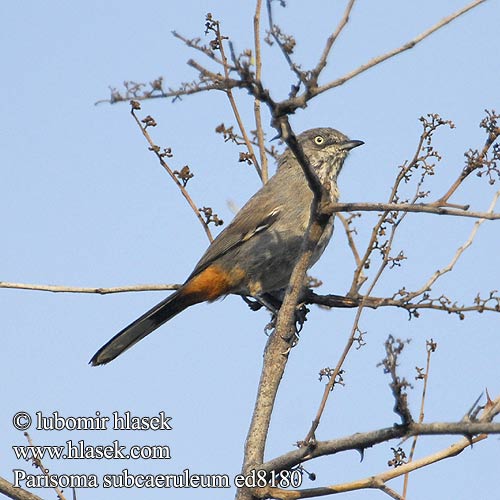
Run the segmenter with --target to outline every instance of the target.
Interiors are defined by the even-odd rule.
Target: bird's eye
[[[315,144],[320,145],[324,143],[324,139],[323,137],[318,135],[314,139]]]

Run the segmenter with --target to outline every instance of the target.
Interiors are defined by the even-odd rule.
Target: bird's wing
[[[281,215],[283,208],[275,199],[263,197],[258,199],[254,196],[247,203],[237,214],[229,226],[223,231],[218,236],[210,245],[194,269],[188,280],[199,273],[220,257],[272,226]]]

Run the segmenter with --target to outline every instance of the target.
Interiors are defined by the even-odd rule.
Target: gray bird
[[[96,352],[90,362],[94,366],[108,363],[176,315],[191,305],[206,301],[213,301],[230,293],[239,295],[257,297],[277,291],[287,286],[295,264],[300,254],[303,237],[308,226],[313,195],[302,169],[292,152],[288,148],[279,158],[277,172],[243,207],[231,222],[210,245],[183,285],[176,291],[121,331]],[[327,189],[333,202],[338,201],[337,177],[350,150],[363,144],[360,140],[352,140],[337,130],[330,128],[315,128],[301,133],[297,138],[306,156],[321,182]],[[332,235],[334,218],[332,215],[320,239],[310,262],[310,267],[320,258]]]

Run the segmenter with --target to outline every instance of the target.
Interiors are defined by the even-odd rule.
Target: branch
[[[486,217],[483,217],[476,221],[469,237],[464,244],[459,247],[448,265],[436,271],[420,289],[404,296],[405,300],[410,301],[430,290],[431,288],[438,279],[445,274],[451,272],[459,259],[468,247],[471,246],[477,233],[481,224],[485,221]],[[487,213],[485,214],[494,215],[494,210],[500,196],[500,191],[495,193]]]
[[[268,166],[268,161],[266,153],[262,122],[260,101],[256,96],[254,99],[254,113],[256,128],[256,135],[260,153],[261,171],[262,175],[261,176],[263,183],[267,182],[269,177]],[[262,4],[262,0],[257,0],[256,4],[256,8],[254,16],[254,37],[255,59],[255,77],[256,81],[260,82],[262,73],[262,62],[260,36],[260,24]]]
[[[261,468],[267,472],[289,470],[305,461],[321,456],[330,455],[348,450],[357,450],[363,452],[366,448],[393,439],[419,435],[433,435],[454,434],[467,436],[445,449],[415,461],[403,464],[395,468],[367,478],[331,486],[301,490],[285,490],[270,487],[260,488],[255,491],[259,498],[276,498],[285,499],[308,498],[333,494],[369,488],[381,489],[387,481],[432,464],[444,459],[456,456],[469,446],[487,438],[489,434],[500,434],[500,424],[491,422],[500,412],[500,396],[493,401],[488,399],[479,418],[473,422],[465,420],[453,423],[439,422],[428,424],[417,423],[413,422],[405,426],[396,426],[367,433],[357,433],[345,438],[328,441],[317,442],[314,446],[293,451],[263,464]]]
[[[482,152],[470,150],[464,154],[467,160],[466,164],[459,176],[448,190],[436,203],[442,205],[446,204],[448,200],[468,176],[475,171],[483,167],[487,167],[487,172],[490,176],[491,185],[494,181],[490,174],[495,171],[500,178],[500,173],[496,164],[500,159],[500,150],[497,144],[495,147],[494,143],[500,135],[500,127],[497,126],[500,116],[494,110],[490,111],[486,110],[486,117],[480,122],[480,127],[485,129],[488,135],[481,151]],[[493,145],[493,159],[488,159],[489,150]],[[483,172],[479,171],[477,175],[481,176]]]
[[[280,49],[291,71],[297,76],[299,83],[295,88],[295,93],[297,92],[301,83],[306,83],[306,76],[304,72],[300,70],[299,66],[292,61],[290,53],[293,53],[293,48],[295,45],[295,40],[291,37],[287,37],[278,27],[274,22],[272,10],[272,0],[266,0],[269,28],[269,33],[272,37]],[[283,43],[282,38],[286,40],[289,43]],[[273,44],[269,40],[268,44]]]
[[[353,7],[355,0],[350,0],[348,4],[345,9],[344,14],[337,27],[336,31],[330,35],[326,42],[325,47],[319,61],[317,65],[312,72],[311,71],[312,75],[311,79],[313,84],[316,85],[317,84],[317,80],[321,72],[327,64],[327,60],[333,46],[338,37],[349,21],[349,17]]]
[[[425,371],[417,367],[418,375],[414,378],[424,381],[422,392],[420,409],[418,422],[419,424],[423,423],[425,412],[424,412],[430,368],[431,356],[437,349],[437,344],[432,339],[426,341],[426,347],[427,355]],[[418,439],[418,435],[415,435],[413,439],[408,460],[409,463],[413,460]],[[405,474],[404,478],[402,498],[406,498],[409,479],[409,474]]]
[[[393,411],[401,418],[401,425],[406,426],[412,423],[414,420],[409,409],[406,390],[411,386],[405,378],[401,378],[397,373],[398,361],[401,354],[405,346],[410,341],[403,341],[399,339],[395,339],[391,334],[385,342],[386,357],[377,366],[383,365],[384,369],[384,373],[390,374],[391,380],[390,386],[395,402]]]
[[[461,453],[464,449],[487,438],[484,433],[472,439],[464,438],[445,449],[423,458],[400,466],[390,470],[355,481],[328,486],[301,490],[285,490],[278,488],[269,487],[258,489],[258,498],[273,498],[285,500],[292,499],[309,498],[329,495],[364,489],[383,489],[386,482],[418,469],[431,465],[439,461],[456,456]]]
[[[0,493],[14,500],[43,500],[38,496],[30,492],[19,487],[15,487],[12,483],[1,477],[0,478]]]
[[[349,352],[354,344],[362,345],[363,339],[363,333],[359,327],[359,322],[365,306],[365,300],[362,300],[356,313],[350,335],[347,341],[343,351],[333,371],[328,374],[330,378],[324,389],[323,395],[316,415],[308,432],[302,444],[306,446],[315,441],[315,433],[320,423],[321,418],[326,406],[326,403],[331,394],[339,376],[341,375],[341,370]],[[390,254],[397,229],[401,223],[406,218],[407,213],[402,213],[397,219],[393,221],[390,234],[383,251],[383,259],[368,289],[366,296],[370,297],[374,289],[387,266],[391,260]],[[385,216],[380,219],[385,219]]]
[[[185,184],[181,183],[175,174],[167,164],[164,158],[167,157],[172,156],[169,148],[165,149],[161,153],[160,147],[153,142],[147,130],[147,126],[156,126],[156,122],[152,117],[148,116],[141,122],[138,118],[135,113],[136,110],[140,110],[140,104],[136,101],[131,101],[131,114],[139,127],[150,146],[150,150],[156,155],[161,165],[167,172],[179,189],[200,222],[210,242],[214,239],[208,226],[209,220],[205,221],[201,215],[200,210],[196,206],[186,189]],[[142,123],[146,123],[143,127]]]
[[[33,451],[31,451],[31,456],[30,459],[32,463],[35,467],[40,469],[41,471],[46,477],[48,480],[50,477],[49,470],[44,466],[40,458],[34,455]],[[66,500],[66,498],[59,486],[55,485],[52,489],[54,490],[59,500]],[[24,432],[24,436],[25,436],[30,446],[30,449],[33,450],[35,448],[32,440],[28,432]]]
[[[376,431],[372,433],[358,433],[344,439],[317,443],[313,447],[296,450],[264,464],[261,468],[267,472],[274,471],[288,470],[303,462],[317,457],[354,449],[361,451],[376,444],[395,438],[407,437],[413,435],[432,435],[455,434],[467,436],[441,451],[411,462],[402,464],[397,467],[367,478],[325,487],[301,490],[285,490],[269,487],[256,489],[255,494],[260,498],[294,499],[315,497],[362,489],[371,488],[383,489],[387,481],[450,457],[456,456],[469,446],[487,438],[489,434],[500,434],[500,424],[490,422],[500,411],[500,397],[493,401],[488,398],[487,402],[479,418],[475,422],[465,421],[454,423],[438,423],[428,424],[412,423],[406,426],[396,426]]]
[[[475,0],[468,5],[448,16],[444,18],[433,26],[405,44],[382,55],[376,57],[343,76],[327,84],[317,87],[314,91],[314,95],[316,95],[341,85],[362,73],[375,66],[397,55],[414,47],[423,40],[470,10],[485,2],[487,0]]]
[[[153,291],[176,290],[182,285],[178,284],[149,284],[131,285],[115,287],[75,287],[52,285],[46,285],[6,282],[0,282],[0,288],[21,289],[39,291],[45,291],[57,293],[86,293],[99,294],[103,295],[108,294],[129,292],[148,291]]]
[[[281,306],[278,313],[275,330],[271,335],[265,349],[263,365],[255,406],[245,445],[243,473],[248,474],[251,470],[259,468],[263,462],[266,441],[277,392],[287,363],[289,353],[294,344],[296,336],[295,327],[295,312],[304,284],[306,273],[314,251],[329,219],[322,210],[327,204],[324,200],[330,196],[323,187],[309,163],[295,137],[286,116],[279,121],[283,138],[301,166],[313,192],[313,200],[311,204],[309,223],[303,238],[300,255],[295,265]],[[253,494],[247,489],[240,489],[236,495],[239,500],[253,499]]]
[[[175,30],[171,32],[173,36],[177,38],[183,42],[189,47],[199,51],[206,55],[208,57],[215,62],[221,65],[225,65],[222,59],[218,58],[213,50],[205,45],[200,45],[200,39],[198,38],[189,39],[175,31]]]
[[[252,163],[260,179],[263,180],[263,177],[261,169],[253,148],[252,143],[247,133],[240,114],[231,88],[227,88],[225,92],[228,98],[232,110],[238,124],[238,126],[250,155]],[[227,37],[222,36],[220,29],[220,22],[213,19],[210,13],[207,16],[207,30],[211,30],[215,32],[217,44],[216,45],[221,55],[225,78],[226,80],[230,80],[229,73],[230,70],[224,48],[224,41]]]
[[[267,472],[279,472],[283,470],[289,470],[304,462],[310,461],[317,458],[354,450],[361,452],[376,445],[396,439],[402,439],[415,436],[434,435],[451,435],[474,436],[484,434],[500,434],[500,423],[459,421],[459,422],[412,423],[407,426],[394,426],[367,432],[360,432],[341,438],[324,441],[318,441],[312,446],[291,451],[262,464],[259,468]]]
[[[443,215],[474,218],[478,219],[495,220],[500,219],[500,213],[481,212],[464,210],[442,207],[437,206],[433,204],[415,203],[411,204],[403,203],[389,203],[367,202],[362,203],[358,202],[353,202],[349,203],[336,203],[332,210],[335,212],[352,212],[356,211],[367,212],[383,212],[381,211],[394,212],[427,213],[437,215]]]
[[[472,312],[500,312],[500,297],[495,295],[496,291],[492,291],[487,298],[481,298],[479,294],[474,298],[474,305],[458,305],[447,297],[443,295],[436,298],[432,298],[425,294],[419,302],[411,302],[406,299],[407,293],[403,288],[391,298],[377,297],[364,295],[352,296],[348,295],[346,296],[330,294],[326,295],[320,295],[308,290],[302,300],[307,304],[315,304],[327,307],[348,308],[352,308],[359,307],[363,302],[365,307],[376,309],[380,307],[395,307],[402,308],[410,312],[411,316],[417,316],[416,311],[422,309],[426,309],[443,311],[449,313],[457,313],[463,320],[463,313]],[[494,302],[490,307],[487,302]],[[393,298],[401,295],[400,299]]]

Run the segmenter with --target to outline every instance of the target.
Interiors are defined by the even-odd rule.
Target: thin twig
[[[112,287],[75,287],[55,285],[33,284],[8,282],[2,281],[0,284],[0,288],[19,289],[38,291],[42,291],[58,293],[88,293],[105,295],[107,294],[131,292],[154,291],[177,290],[182,285],[178,284],[147,284],[131,285]]]
[[[476,422],[467,422],[424,424],[412,423],[407,426],[395,426],[377,433],[380,440],[377,442],[384,442],[395,437],[393,433],[402,433],[399,437],[409,435],[413,432],[423,435],[427,431],[431,434],[462,434],[466,437],[442,450],[412,462],[406,463],[378,474],[362,479],[330,486],[301,490],[283,490],[279,488],[266,487],[254,490],[254,495],[260,498],[298,499],[329,495],[362,489],[374,488],[379,489],[389,481],[418,469],[431,465],[444,459],[456,456],[468,447],[487,438],[489,434],[500,433],[500,424],[491,422],[500,412],[500,396],[493,401],[489,400]],[[304,448],[287,454],[287,459],[290,455],[295,455],[299,463],[326,454],[324,443],[319,442],[311,449]],[[286,470],[294,465],[283,465],[283,457],[280,457],[281,462],[278,467],[275,460],[262,465],[262,470]],[[353,449],[362,450],[376,443],[372,442],[344,449]],[[350,437],[354,440],[360,439],[360,433]],[[473,426],[468,429],[463,424]],[[441,432],[446,428],[447,432]],[[294,462],[287,460],[289,464]],[[333,452],[342,451],[337,449]]]
[[[377,222],[372,229],[370,239],[365,252],[354,272],[350,289],[348,295],[354,296],[358,294],[361,287],[366,280],[362,278],[363,271],[377,245],[376,245],[380,231],[387,218],[391,212],[387,207],[379,217]],[[420,152],[429,133],[429,129],[424,126],[424,131],[420,136],[416,150],[413,157],[410,162],[402,167],[396,177],[389,196],[389,204],[393,205],[397,199],[397,195],[400,185],[411,170],[417,163],[420,156]]]
[[[314,92],[314,96],[331,89],[339,86],[371,68],[397,55],[414,47],[423,40],[470,10],[485,2],[487,0],[475,0],[463,8],[444,18],[433,26],[403,45],[384,54],[376,57],[343,76],[327,84],[317,87]]]
[[[370,212],[374,211],[379,212],[385,211],[390,212],[400,212],[423,213],[438,215],[443,215],[474,218],[476,219],[495,220],[500,219],[500,213],[483,212],[462,210],[440,207],[430,204],[416,203],[412,204],[402,203],[378,203],[366,202],[364,203],[356,202],[350,203],[336,203],[333,209],[334,212],[351,212],[355,211]]]
[[[268,165],[268,161],[265,146],[264,135],[261,112],[261,103],[258,97],[254,97],[254,114],[256,126],[256,135],[259,147],[260,155],[261,174],[262,182],[267,183],[269,176]],[[256,8],[254,16],[254,36],[255,58],[255,69],[256,67],[255,77],[256,81],[260,82],[262,78],[262,59],[261,52],[260,29],[261,10],[262,6],[262,0],[257,0],[256,4]]]
[[[180,34],[175,30],[171,32],[173,36],[185,43],[188,47],[192,48],[201,52],[211,59],[215,62],[221,65],[224,65],[224,61],[216,56],[214,51],[206,46],[199,44],[200,40],[198,39],[190,39]]]
[[[459,259],[468,247],[472,245],[479,227],[489,218],[488,215],[500,215],[498,214],[494,214],[494,210],[500,196],[500,191],[495,193],[495,194],[485,215],[475,222],[468,239],[458,249],[448,265],[436,271],[421,288],[414,292],[408,294],[404,299],[411,300],[430,290],[436,281],[445,274],[451,272]]]
[[[284,46],[282,42],[276,32],[276,26],[273,19],[272,5],[272,0],[266,0],[268,18],[269,26],[269,32],[273,38],[280,49],[292,72],[297,76],[298,80],[302,83],[306,83],[306,78],[305,73],[300,70],[298,66],[294,63],[290,56],[289,52]]]
[[[35,457],[32,452],[31,459],[35,467],[39,468],[43,474],[48,479],[50,478],[49,471],[43,464],[39,457]],[[59,500],[67,500],[60,488],[56,484],[53,488]],[[24,436],[25,436],[32,450],[34,447],[33,442],[28,432],[24,432]]]
[[[355,2],[355,0],[350,0],[346,7],[342,18],[339,23],[335,32],[331,34],[328,38],[320,58],[317,65],[312,72],[312,80],[314,84],[317,84],[317,79],[321,72],[324,68],[326,66],[329,55],[334,44],[337,39],[342,31],[348,23],[351,12]]]
[[[315,433],[319,425],[329,397],[333,389],[347,356],[355,342],[360,340],[359,321],[365,306],[365,300],[362,300],[356,313],[350,334],[343,351],[324,389],[320,404],[315,417],[307,434],[303,441],[304,445],[307,446],[315,439]],[[365,296],[369,298],[372,292],[379,280],[388,264],[390,253],[397,228],[407,215],[407,213],[403,213],[400,217],[392,226],[390,235],[384,253],[384,257],[376,274]]]
[[[436,344],[432,341],[426,341],[426,345],[427,355],[425,372],[417,377],[423,378],[423,385],[418,423],[420,424],[423,422],[425,414],[425,403],[430,370],[430,365],[431,357],[432,353],[436,351]],[[415,434],[412,444],[408,459],[408,463],[412,461],[414,456],[417,442],[419,436]],[[402,496],[403,500],[406,499],[409,479],[409,474],[407,473],[404,477],[403,491]]]
[[[262,464],[260,469],[268,473],[272,471],[277,473],[283,470],[288,470],[302,463],[321,457],[329,456],[353,450],[362,451],[380,444],[385,444],[394,439],[403,439],[414,436],[439,436],[450,435],[473,436],[483,434],[500,434],[500,423],[488,421],[480,422],[462,421],[456,422],[436,422],[419,424],[415,422],[407,426],[393,426],[366,432],[360,432],[347,436],[335,439],[315,442],[314,446],[298,448],[270,460]]]
[[[361,479],[345,483],[322,487],[300,490],[285,490],[278,488],[267,487],[259,489],[255,492],[259,498],[278,498],[284,500],[291,500],[316,497],[336,494],[365,489],[381,489],[386,482],[418,469],[429,466],[442,460],[456,456],[471,445],[479,442],[487,438],[487,435],[483,434],[472,439],[464,438],[444,449],[426,457],[384,472]]]
[[[396,500],[404,500],[404,498],[395,491],[390,488],[386,485],[384,484],[379,488],[380,490],[381,491],[385,493],[392,498]]]
[[[490,148],[500,135],[500,126],[490,132],[477,159],[473,165],[467,164],[458,177],[447,191],[436,203],[442,205],[447,203],[449,199],[468,176],[478,168],[483,165],[483,163]]]
[[[348,244],[352,252],[356,265],[358,266],[360,265],[361,259],[355,243],[349,223],[345,216],[341,213],[337,213],[337,217],[341,222],[344,228],[346,236],[348,240]]]
[[[262,181],[263,177],[262,172],[253,148],[251,140],[249,138],[238,108],[231,88],[227,88],[225,91],[231,106],[231,108],[238,124],[238,126],[250,154],[253,166]],[[221,56],[223,64],[225,78],[229,81],[229,67],[224,48],[224,38],[221,34],[219,21],[212,21],[218,42],[218,46]]]
[[[131,114],[133,117],[150,146],[150,150],[156,155],[160,163],[178,187],[191,208],[200,222],[210,242],[213,242],[213,237],[207,223],[206,223],[201,215],[199,210],[184,186],[175,175],[164,159],[164,154],[160,152],[160,147],[153,142],[147,130],[147,125],[143,126],[135,113],[135,110],[138,104],[136,103],[131,106]]]

